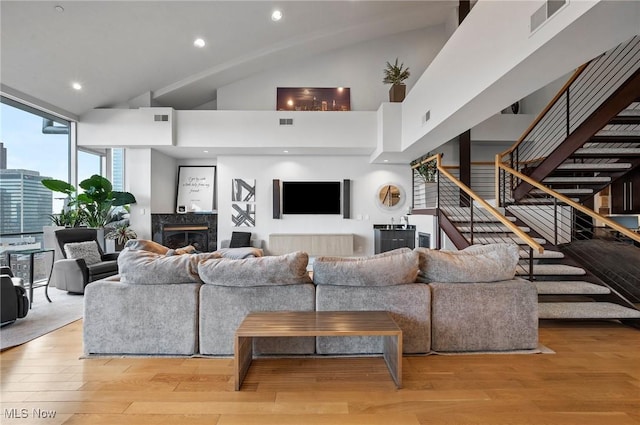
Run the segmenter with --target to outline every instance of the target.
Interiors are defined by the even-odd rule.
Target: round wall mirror
[[[400,208],[404,204],[405,200],[405,195],[404,191],[401,186],[393,183],[388,183],[381,186],[376,193],[376,199],[377,205],[384,209],[389,210]]]

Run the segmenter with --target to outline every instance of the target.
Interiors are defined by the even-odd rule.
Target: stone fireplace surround
[[[187,214],[151,214],[152,232],[152,237],[153,241],[163,244],[164,240],[163,229],[166,227],[197,226],[204,226],[208,227],[207,234],[208,245],[206,251],[211,253],[217,249],[217,214],[185,213]]]

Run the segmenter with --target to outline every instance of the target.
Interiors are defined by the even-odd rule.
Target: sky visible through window
[[[0,120],[1,124],[0,133],[0,139],[7,151],[7,169],[23,169],[37,171],[43,176],[68,181],[68,167],[69,139],[67,134],[42,134],[43,118],[5,104],[0,104]]]

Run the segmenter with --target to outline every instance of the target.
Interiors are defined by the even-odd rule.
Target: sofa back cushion
[[[418,272],[418,261],[419,257],[416,252],[403,250],[398,253],[390,255],[377,255],[369,257],[350,259],[338,259],[318,257],[313,263],[313,280],[316,285],[368,286],[386,286],[411,283],[415,282]]]
[[[167,256],[144,250],[136,250],[129,248],[125,248],[118,257],[118,267],[122,282],[137,284],[168,284],[201,282],[198,272],[198,263],[209,258],[219,258],[218,253],[209,253],[178,255]]]
[[[460,251],[454,251],[436,250],[424,248],[415,248],[420,257],[420,272],[417,281],[426,283],[435,282],[441,282],[445,283],[452,282],[468,283],[479,282],[493,282],[513,279],[519,259],[519,249],[517,245],[505,243],[472,246]]]
[[[304,252],[296,252],[282,255],[240,259],[209,259],[198,263],[198,272],[204,283],[222,286],[247,287],[252,286],[285,285],[308,283],[312,282],[307,273],[308,254]]]

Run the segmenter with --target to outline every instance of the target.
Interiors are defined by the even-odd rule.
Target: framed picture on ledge
[[[176,205],[176,213],[213,213],[216,209],[216,166],[179,166],[178,171]]]

